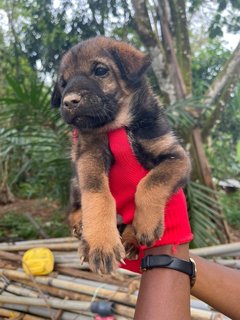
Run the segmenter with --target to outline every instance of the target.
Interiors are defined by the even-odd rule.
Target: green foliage
[[[39,238],[39,234],[38,230],[34,227],[23,213],[16,213],[10,212],[6,214],[1,218],[0,231],[0,237],[5,238],[19,238],[23,240],[28,239],[35,239]],[[68,225],[64,221],[65,218],[63,212],[56,211],[53,215],[50,221],[45,221],[40,217],[36,217],[34,218],[37,223],[48,236],[53,238],[60,237],[69,236],[70,233]]]
[[[217,75],[221,70],[223,66],[230,56],[230,51],[223,47],[221,41],[217,40],[211,40],[207,38],[205,39],[199,39],[199,46],[196,41],[194,51],[192,57],[192,68],[193,88],[193,92],[194,96],[201,97],[207,90],[210,84]]]
[[[1,218],[0,233],[0,237],[10,238],[31,239],[35,239],[39,236],[37,231],[23,214],[19,214],[10,213],[6,214],[5,214],[3,218]],[[37,222],[40,222],[39,219],[36,219]]]
[[[0,67],[0,96],[0,122],[0,181],[7,182],[14,194],[21,197],[34,198],[45,197],[59,199],[66,205],[68,198],[68,188],[70,176],[70,162],[68,158],[70,143],[70,128],[64,125],[57,110],[50,110],[50,90],[41,79],[45,78],[49,84],[62,54],[70,47],[79,41],[96,35],[103,34],[130,41],[138,47],[142,48],[133,20],[133,12],[129,0],[86,0],[74,1],[60,0],[58,6],[54,0],[31,0],[11,1],[1,0],[0,6],[11,18],[7,27],[0,25],[0,56],[2,63]],[[193,97],[169,106],[166,111],[171,125],[182,137],[187,137],[196,124],[198,113],[206,107],[201,104],[202,97],[231,54],[222,44],[223,27],[227,26],[228,30],[235,32],[239,31],[239,0],[218,0],[213,4],[204,0],[192,0],[187,2],[188,13],[193,14],[206,4],[212,12],[208,21],[210,35],[215,39],[209,39],[208,34],[201,35],[201,39],[193,39],[192,51]],[[221,123],[215,127],[206,146],[215,177],[221,179],[239,174],[240,147],[239,126],[239,92],[237,92],[221,116]],[[221,240],[221,226],[218,219],[219,203],[213,200],[213,192],[197,183],[190,183],[187,189],[189,211],[195,236],[192,246],[202,246],[217,243]],[[3,227],[11,229],[10,236],[19,235],[24,238],[33,238],[37,236],[36,232],[23,216],[10,214],[4,218]],[[40,219],[36,221],[44,224],[44,230],[51,236],[61,236],[65,234],[62,228],[63,218],[57,214],[47,225]],[[223,203],[228,219],[237,219],[237,210],[233,201],[223,197]],[[7,232],[0,229],[0,235]],[[154,22],[159,26],[159,21]]]
[[[15,193],[20,195],[29,197],[34,196],[43,197],[50,194],[53,197],[60,199],[65,202],[68,197],[68,187],[70,176],[70,162],[67,158],[70,145],[68,134],[69,130],[62,121],[57,111],[50,108],[50,95],[49,90],[44,87],[43,83],[38,80],[36,76],[32,76],[32,78],[20,84],[16,79],[8,77],[8,84],[12,92],[10,96],[5,98],[0,99],[1,106],[0,113],[0,141],[1,155],[0,162],[8,162],[9,174],[8,183]]]
[[[220,240],[224,241],[223,232],[222,233],[223,227],[219,219],[219,212],[221,208],[217,199],[218,195],[215,191],[200,184],[196,182],[190,182],[186,189],[188,208],[189,216],[194,238],[190,245],[193,247],[202,247],[220,243]]]
[[[207,155],[211,165],[214,177],[220,180],[233,177],[240,178],[240,160],[237,153],[238,151],[237,147],[240,139],[240,125],[239,127],[240,119],[240,85],[235,89],[234,95],[223,112],[221,113],[220,118],[218,122],[212,131],[211,136],[208,140],[208,144],[206,148]]]
[[[193,97],[195,98],[190,98],[176,101],[175,103],[171,105],[166,108],[166,112],[167,116],[172,128],[183,138],[185,138],[185,140],[188,140],[189,133],[196,124],[197,122],[196,116],[205,106],[202,104],[201,99],[197,98]]]
[[[81,40],[98,35],[110,34],[115,29],[118,34],[127,33],[128,27],[131,28],[133,23],[132,14],[127,1],[113,0],[90,0],[72,1],[60,0],[58,6],[54,6],[54,1],[28,0],[24,0],[24,2],[18,4],[17,9],[18,14],[15,19],[14,23],[21,29],[21,41],[19,38],[19,49],[27,58],[32,68],[37,69],[44,73],[49,73],[53,75],[59,62],[60,58],[68,49]],[[26,19],[21,18],[26,15]]]
[[[209,34],[210,38],[221,37],[224,33],[223,34],[224,27],[226,27],[228,31],[236,33],[240,31],[240,18],[239,14],[240,8],[240,1],[238,0],[229,0],[231,1],[223,0],[219,0],[217,1],[218,5],[217,11],[214,16],[209,28]]]
[[[225,215],[229,224],[235,229],[240,228],[240,216],[239,212],[240,204],[240,193],[238,190],[237,192],[229,193],[225,194],[227,193],[222,192],[220,195],[220,200],[222,204]]]
[[[237,145],[237,161],[240,162],[240,140],[238,140]]]
[[[240,18],[239,14],[240,8],[240,0],[219,0],[215,1],[197,0],[188,0],[188,9],[190,14],[194,14],[202,7],[208,8],[208,15],[211,19],[208,29],[208,36],[211,38],[222,37],[224,34],[224,29],[230,32],[237,33],[240,29]],[[206,19],[206,23],[208,23],[209,17]]]

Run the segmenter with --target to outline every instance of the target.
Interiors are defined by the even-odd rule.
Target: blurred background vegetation
[[[60,236],[67,233],[65,219],[63,213],[67,205],[71,172],[69,157],[71,129],[63,123],[58,111],[50,109],[50,91],[55,80],[57,67],[62,54],[78,41],[100,34],[127,41],[152,55],[153,65],[148,75],[156,94],[160,96],[174,130],[180,134],[193,159],[193,178],[186,191],[191,222],[195,237],[192,246],[201,246],[228,241],[231,236],[226,221],[236,230],[240,228],[239,191],[228,193],[219,188],[219,182],[231,178],[240,181],[240,86],[239,82],[240,66],[240,46],[237,42],[240,28],[240,0],[158,0],[141,1],[127,0],[72,0],[0,0],[0,93],[0,202],[2,206],[20,199],[35,199],[47,203],[57,203],[52,218],[51,227],[47,221],[44,226],[50,236]],[[12,235],[26,238],[38,236],[23,223],[29,223],[25,217],[5,212],[1,217],[0,237],[5,235],[5,228],[12,228]],[[39,223],[45,222],[40,218]]]

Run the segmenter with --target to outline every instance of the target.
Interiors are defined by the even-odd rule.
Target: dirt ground
[[[44,199],[16,199],[13,203],[5,205],[0,206],[0,216],[2,216],[7,213],[17,213],[28,212],[32,214],[34,216],[41,216],[45,220],[51,219],[51,215],[59,208],[59,206],[56,202],[52,202],[47,199],[48,198]]]
[[[60,206],[57,202],[53,202],[46,198],[47,199],[16,199],[14,203],[8,204],[9,205],[0,206],[0,220],[5,214],[10,213],[20,214],[28,212],[35,218],[40,216],[42,220],[46,222],[51,220],[54,215],[55,215],[57,210],[59,210],[63,216],[67,224],[67,216],[65,213],[66,210],[60,208]],[[229,226],[230,233],[232,242],[236,242],[240,241],[240,230],[237,230]]]
[[[71,231],[67,219],[66,209],[63,208],[56,202],[51,201],[46,198],[44,199],[17,199],[11,204],[0,206],[0,242],[25,240],[29,239],[48,238],[62,237],[71,235]]]

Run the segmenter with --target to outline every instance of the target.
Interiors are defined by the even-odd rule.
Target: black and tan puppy
[[[81,238],[79,251],[82,260],[88,260],[92,270],[107,273],[116,269],[119,263],[125,256],[125,248],[133,251],[133,246],[137,243],[149,246],[163,234],[164,209],[166,202],[175,191],[186,182],[190,171],[190,164],[188,156],[170,129],[163,111],[151,90],[144,75],[150,64],[150,60],[148,56],[126,43],[103,37],[97,37],[79,43],[71,49],[63,57],[60,65],[58,80],[52,96],[52,106],[61,107],[61,114],[65,121],[78,129],[78,137],[77,142],[73,144],[72,157],[76,171],[76,177],[72,186],[72,202],[80,219],[74,227],[75,233]],[[136,210],[132,225],[126,229],[122,236],[123,245],[117,228],[116,217],[116,207],[114,199],[109,189],[108,174],[114,160],[109,147],[107,136],[107,132],[122,127],[126,129],[129,141],[136,157],[143,167],[150,171],[138,184],[135,196]]]

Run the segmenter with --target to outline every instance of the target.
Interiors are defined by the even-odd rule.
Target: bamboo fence
[[[39,240],[23,241],[12,243],[0,243],[0,319],[27,320],[39,320],[43,319],[60,320],[77,320],[94,319],[95,315],[91,311],[91,306],[93,302],[105,301],[107,303],[112,302],[112,312],[116,320],[126,320],[134,318],[134,309],[136,304],[138,291],[140,280],[140,275],[120,269],[114,275],[105,275],[101,276],[90,272],[86,263],[80,265],[79,258],[77,254],[78,241],[75,238],[70,237],[66,238],[46,239]],[[54,270],[49,276],[33,276],[25,274],[22,268],[22,256],[26,250],[37,247],[46,247],[52,250],[55,262],[54,266]],[[221,264],[240,269],[240,260],[235,258],[240,255],[240,243],[191,250],[193,253],[207,257],[210,257]],[[196,320],[215,319],[228,319],[211,309],[207,304],[191,298],[191,317]]]

